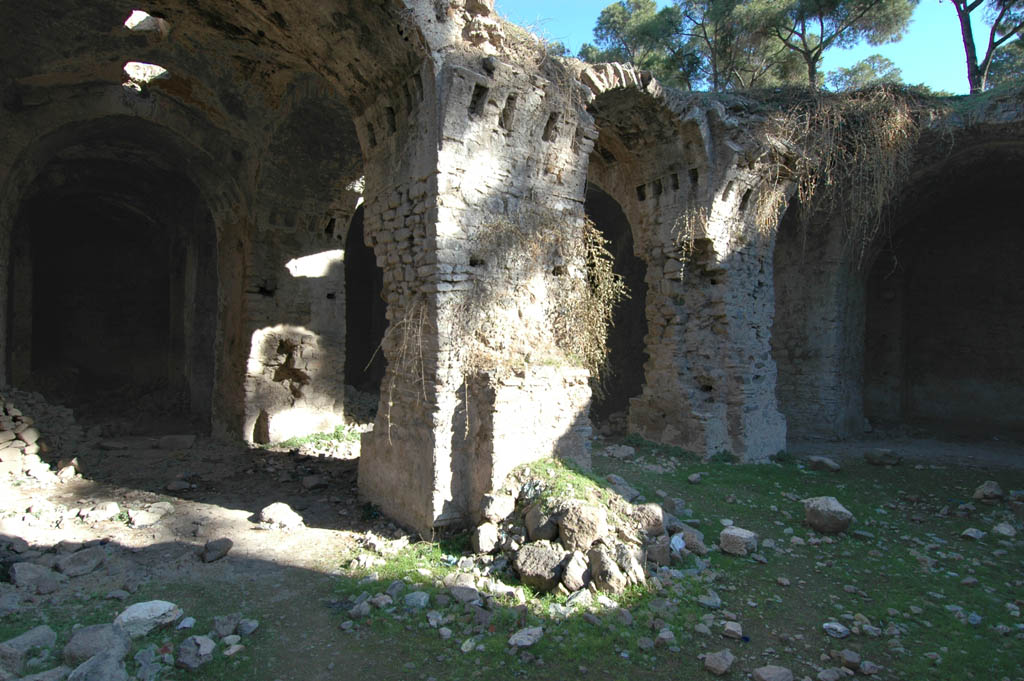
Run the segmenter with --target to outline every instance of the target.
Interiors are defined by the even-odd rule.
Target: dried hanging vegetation
[[[923,97],[903,87],[885,86],[841,94],[809,91],[775,93],[764,101],[768,108],[766,134],[779,151],[768,181],[759,194],[756,212],[759,228],[774,229],[778,224],[787,199],[786,185],[794,183],[801,210],[800,221],[804,229],[823,220],[837,219],[843,222],[844,247],[851,250],[857,262],[863,264],[871,248],[887,230],[895,200],[909,177],[915,149],[920,137],[922,120],[938,110],[936,99]]]
[[[530,363],[568,364],[586,367],[596,378],[603,374],[608,353],[607,342],[615,305],[626,296],[625,284],[612,269],[613,259],[599,230],[589,220],[554,211],[524,212],[494,216],[480,226],[470,254],[475,272],[457,291],[456,301],[449,315],[452,346],[457,349],[459,362],[466,373],[483,372],[507,374]]]

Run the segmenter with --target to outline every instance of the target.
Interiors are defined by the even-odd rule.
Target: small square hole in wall
[[[469,107],[469,113],[473,116],[479,116],[483,114],[489,92],[489,89],[479,84],[475,84]]]
[[[507,98],[499,118],[499,125],[504,129],[510,131],[512,130],[515,120],[516,109],[518,98],[517,93],[510,93]]]
[[[396,115],[394,108],[390,107],[386,107],[386,120],[387,118],[388,131],[393,134],[393,133],[397,132],[397,128]]]
[[[638,201],[645,201],[647,197],[646,185],[640,185],[636,187],[636,193]]]
[[[560,113],[554,112],[550,114],[542,136],[543,141],[549,142],[553,142],[557,141],[558,135],[558,126],[560,119]]]

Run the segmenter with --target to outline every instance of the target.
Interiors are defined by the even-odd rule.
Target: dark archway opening
[[[385,362],[380,345],[387,327],[386,306],[383,296],[383,270],[377,266],[374,251],[364,243],[364,209],[361,205],[354,215],[347,235],[345,249],[346,325],[346,354],[345,383],[362,392],[378,395],[385,371]]]
[[[613,271],[622,276],[629,296],[616,307],[608,342],[609,347],[608,368],[601,386],[596,386],[590,412],[591,418],[610,433],[624,433],[626,428],[626,415],[630,399],[641,394],[644,383],[644,366],[648,358],[645,346],[647,331],[646,302],[646,263],[635,255],[631,225],[621,207],[612,197],[595,185],[588,184],[585,202],[585,212],[608,242],[608,247],[614,258]]]
[[[8,378],[15,387],[41,392],[50,400],[74,407],[80,422],[109,425],[112,434],[150,434],[174,432],[209,432],[211,418],[217,307],[216,240],[212,217],[192,183],[179,174],[106,159],[56,159],[40,174],[23,201],[13,230],[8,309]]]
[[[993,154],[972,162],[950,163],[937,178],[919,183],[920,194],[902,211],[893,240],[877,257],[868,276],[866,295],[865,346],[865,414],[875,424],[913,423],[945,434],[988,437],[996,433],[1024,435],[1024,268],[1019,264],[1024,242],[1019,204],[1011,198],[1016,195],[1022,160]]]

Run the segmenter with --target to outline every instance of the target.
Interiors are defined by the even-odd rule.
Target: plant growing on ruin
[[[852,249],[858,261],[863,263],[873,245],[886,230],[895,201],[909,176],[915,148],[920,137],[922,121],[937,110],[937,104],[906,88],[884,86],[840,94],[820,92],[778,93],[767,104],[775,110],[768,114],[767,136],[777,151],[770,179],[759,195],[757,213],[760,226],[773,228],[777,225],[788,194],[784,189],[785,184],[794,183],[801,211],[801,222],[806,227],[814,218],[843,221],[846,248]]]
[[[625,284],[612,269],[613,259],[599,230],[587,219],[552,210],[541,209],[493,216],[480,227],[470,256],[474,272],[463,289],[457,292],[457,301],[449,317],[451,337],[459,340],[453,346],[461,348],[459,360],[467,372],[507,373],[528,363],[572,363],[587,368],[595,378],[602,376],[608,352],[607,340],[615,306],[626,295]]]

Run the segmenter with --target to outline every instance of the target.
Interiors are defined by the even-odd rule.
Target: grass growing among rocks
[[[148,645],[176,648],[190,634],[204,634],[213,627],[213,616],[238,612],[261,621],[243,652],[227,659],[219,646],[213,661],[196,672],[168,669],[161,679],[281,681],[371,677],[377,679],[571,678],[608,679],[711,679],[698,655],[729,648],[737,658],[726,678],[744,679],[754,668],[773,663],[791,668],[798,680],[841,665],[829,655],[845,648],[882,667],[877,679],[1021,679],[1023,660],[1024,543],[992,534],[993,525],[1005,520],[1022,527],[1006,503],[970,502],[974,488],[988,478],[997,480],[1005,491],[1024,488],[1024,473],[927,466],[872,467],[860,461],[846,462],[839,473],[811,471],[796,457],[780,457],[780,463],[753,466],[701,461],[689,453],[633,438],[634,455],[594,447],[594,471],[583,474],[552,461],[531,464],[532,479],[544,482],[540,499],[608,499],[612,493],[605,476],[613,472],[702,532],[710,547],[727,520],[760,535],[759,555],[740,558],[713,551],[700,561],[691,555],[643,588],[636,587],[588,610],[573,610],[563,596],[530,594],[521,605],[512,593],[478,605],[458,602],[444,584],[458,573],[478,572],[510,587],[515,583],[499,557],[482,560],[469,555],[469,540],[462,534],[431,542],[398,541],[366,535],[358,548],[340,549],[335,562],[320,570],[246,572],[242,567],[223,579],[146,582],[125,604],[80,591],[59,605],[46,605],[0,619],[0,641],[47,622],[60,636],[54,653],[33,670],[53,667],[75,624],[110,622],[127,604],[152,599],[172,600],[198,622],[192,631],[162,630],[136,642],[132,654]],[[802,498],[833,495],[857,517],[849,535],[819,537],[803,524]],[[382,594],[396,579],[401,581],[392,603],[383,602],[361,617],[350,614],[357,600]],[[534,625],[545,629],[540,642],[522,651],[507,645],[512,633]],[[828,637],[821,626],[832,619],[860,632],[840,640]],[[418,590],[430,596],[425,608],[408,607],[404,597]],[[743,626],[741,639],[724,638],[722,625],[731,619]],[[988,533],[978,542],[959,538],[969,526]],[[721,598],[721,607],[710,610],[697,601],[713,594]]]
[[[706,544],[716,542],[724,520],[758,533],[761,539],[758,556],[742,558],[712,551],[703,571],[692,556],[673,574],[659,574],[660,586],[630,591],[589,615],[566,611],[564,597],[533,595],[524,607],[500,602],[489,614],[445,598],[447,591],[437,580],[458,569],[455,554],[415,545],[360,576],[375,572],[380,582],[345,580],[338,597],[380,593],[394,578],[406,579],[432,596],[430,607],[410,612],[401,603],[352,623],[352,638],[415,641],[416,654],[405,662],[409,678],[553,678],[585,674],[598,678],[709,678],[697,655],[729,647],[738,659],[729,675],[740,679],[754,668],[773,663],[791,668],[798,679],[841,666],[836,654],[844,648],[881,667],[878,678],[909,679],[932,678],[1022,679],[1024,629],[1020,615],[1024,554],[1020,540],[1003,540],[988,531],[998,522],[1013,518],[1004,504],[970,503],[974,488],[993,474],[930,466],[881,468],[854,461],[837,473],[811,471],[796,457],[779,457],[783,462],[757,466],[702,462],[688,453],[633,439],[637,455],[625,461],[596,454],[593,474],[580,474],[552,461],[533,465],[535,477],[548,481],[545,497],[608,495],[601,477],[614,471],[640,490],[649,501],[660,501],[706,534]],[[802,498],[834,495],[857,517],[849,535],[821,537],[804,525]],[[524,652],[514,652],[506,644],[511,633],[528,626],[544,626],[545,637]],[[821,626],[832,620],[858,632],[840,640],[827,636]],[[1024,475],[1018,472],[996,475],[1005,490],[1024,488]],[[742,640],[723,638],[723,623],[731,619],[742,624]],[[712,591],[722,599],[722,608],[709,611],[696,598]],[[959,538],[968,526],[990,533],[979,542]],[[649,648],[664,627],[672,630],[675,640]],[[443,618],[432,627],[425,614],[433,608]],[[347,620],[347,600],[339,610],[338,620]],[[451,629],[451,638],[441,639],[440,627]],[[698,483],[688,481],[693,473],[702,474]]]

